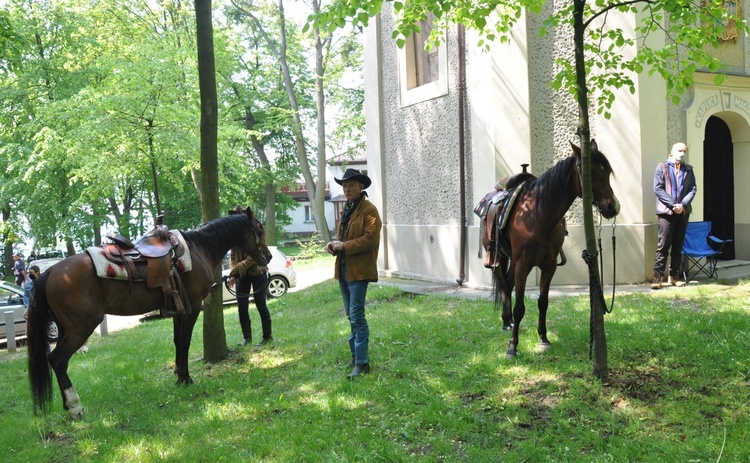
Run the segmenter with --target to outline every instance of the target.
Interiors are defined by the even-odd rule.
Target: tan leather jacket
[[[349,221],[347,235],[343,252],[346,262],[346,281],[358,281],[365,280],[373,282],[378,281],[377,261],[382,223],[377,208],[365,197],[353,212]],[[336,254],[335,272],[334,279],[340,279],[341,258],[342,250]],[[343,227],[339,228],[339,239],[343,236]]]

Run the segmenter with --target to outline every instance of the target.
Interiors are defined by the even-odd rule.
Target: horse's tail
[[[46,284],[49,274],[45,272],[35,280],[28,315],[28,364],[31,393],[35,412],[43,412],[52,400],[52,382],[51,369],[48,360],[50,349],[48,338],[48,329],[51,318],[50,309],[46,295]]]

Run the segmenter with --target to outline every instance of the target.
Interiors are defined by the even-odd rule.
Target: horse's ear
[[[597,144],[595,139],[592,139],[591,142],[591,149],[594,150],[598,151],[598,144]]]
[[[581,151],[579,147],[573,143],[574,142],[569,141],[575,157],[580,158],[581,156]]]
[[[246,210],[246,214],[251,221],[254,219],[254,214],[251,208],[248,207]]]

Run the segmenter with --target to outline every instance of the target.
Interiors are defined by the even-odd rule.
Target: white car
[[[275,298],[283,296],[289,288],[295,287],[297,283],[297,276],[293,266],[292,260],[285,255],[275,246],[268,247],[272,254],[272,258],[268,266],[269,272],[268,295]],[[227,289],[226,284],[223,284],[223,303],[233,303],[237,298]],[[230,260],[228,254],[223,263],[223,276],[228,276],[230,270],[229,265]]]
[[[12,283],[0,281],[0,344],[7,344],[7,339],[8,327],[6,327],[4,312],[9,311],[13,311],[13,316],[14,330],[16,339],[21,339],[26,337],[26,321],[23,317],[24,312],[23,299],[24,289]],[[58,336],[58,330],[57,326],[54,322],[50,322],[48,336],[49,340],[53,342],[57,340]]]
[[[32,261],[26,265],[27,269],[31,266],[35,265],[39,267],[41,273],[43,273],[52,266],[59,262],[63,260],[63,258],[47,258],[43,259],[37,259]]]

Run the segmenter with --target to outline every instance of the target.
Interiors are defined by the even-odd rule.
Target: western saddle
[[[525,182],[537,178],[526,170],[529,164],[522,164],[522,172],[499,180],[495,185],[493,190],[483,197],[473,211],[480,217],[480,258],[481,256],[482,242],[486,242],[487,248],[484,263],[485,268],[493,268],[499,265],[497,250],[506,257],[510,257],[510,244],[505,238],[502,233],[507,215],[517,195],[516,190],[520,193],[520,188]]]
[[[132,284],[133,280],[143,279],[144,269],[146,284],[149,289],[161,288],[164,295],[165,301],[162,311],[163,316],[182,315],[191,311],[189,298],[185,296],[185,291],[175,263],[185,252],[184,246],[163,222],[163,216],[159,215],[156,219],[155,227],[138,240],[135,244],[128,239],[118,234],[111,233],[106,236],[113,242],[102,244],[103,253],[106,259],[123,267],[128,276],[128,281]]]

